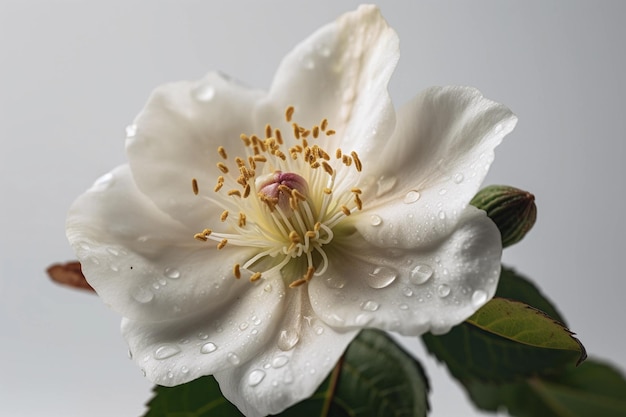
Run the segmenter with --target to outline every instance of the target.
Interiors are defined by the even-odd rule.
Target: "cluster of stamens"
[[[213,192],[222,194],[220,199],[210,194],[202,197],[223,208],[219,221],[229,223],[231,231],[227,233],[217,232],[207,228],[193,236],[200,241],[216,241],[218,251],[229,245],[256,247],[259,251],[242,265],[236,263],[233,267],[233,276],[238,279],[246,274],[252,283],[271,273],[280,271],[295,258],[306,258],[306,266],[300,265],[301,277],[290,281],[289,287],[297,287],[311,280],[313,276],[323,274],[328,266],[328,258],[323,247],[334,239],[333,227],[356,210],[362,210],[361,190],[357,188],[338,187],[337,176],[345,169],[353,169],[361,173],[362,163],[355,151],[345,154],[337,147],[333,159],[327,151],[313,142],[323,136],[332,137],[336,132],[328,127],[328,119],[323,119],[320,124],[307,129],[292,121],[295,107],[288,107],[285,113],[286,122],[291,124],[295,144],[286,149],[281,130],[266,124],[264,139],[255,135],[240,134],[247,155],[234,157],[230,162],[224,146],[218,146],[217,152],[221,159],[216,165],[219,171]],[[201,192],[195,177],[192,181],[192,191],[197,195]]]

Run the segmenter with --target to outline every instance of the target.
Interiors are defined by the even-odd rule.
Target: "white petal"
[[[275,332],[284,311],[284,291],[281,280],[277,280],[272,283],[272,289],[268,290],[267,281],[262,280],[255,283],[246,282],[247,291],[223,308],[215,311],[201,313],[191,317],[160,323],[146,323],[124,319],[122,323],[122,332],[128,343],[133,359],[143,370],[151,381],[161,385],[170,386],[181,384],[206,375],[237,366],[255,357]]]
[[[161,86],[154,91],[147,104],[135,121],[134,135],[127,140],[127,152],[131,169],[138,187],[152,199],[158,207],[180,221],[196,229],[202,230],[206,225],[207,202],[192,193],[191,178],[197,178],[201,194],[212,194],[219,172],[215,164],[221,160],[216,149],[222,144],[230,154],[240,154],[243,147],[239,134],[254,131],[252,121],[253,109],[262,92],[247,89],[217,74],[210,74],[198,82],[184,81]]]
[[[398,116],[398,125],[389,144],[379,158],[387,164],[371,180],[372,185],[364,195],[365,210],[356,225],[358,229],[372,244],[380,246],[394,246],[407,248],[435,243],[451,231],[471,199],[478,190],[494,157],[494,149],[515,126],[517,120],[507,107],[484,98],[476,89],[461,87],[436,87],[425,91],[401,109]],[[373,224],[370,220],[371,216],[377,216],[378,221]]]
[[[290,302],[285,313],[284,320],[278,332],[259,354],[241,367],[228,369],[215,375],[224,396],[236,405],[248,417],[280,413],[290,406],[310,396],[327,376],[358,331],[352,330],[337,332],[316,317],[309,304],[306,285],[295,289],[288,289],[286,294],[290,295]],[[292,343],[296,343],[291,349],[287,349]]]
[[[315,278],[309,283],[312,304],[317,315],[332,326],[357,327],[372,327],[394,331],[407,335],[419,335],[430,330],[435,333],[445,332],[471,315],[494,295],[500,271],[501,241],[500,234],[494,223],[480,210],[470,206],[462,214],[458,228],[445,240],[437,246],[426,249],[384,249],[362,244],[354,244],[337,255],[342,257],[340,262],[331,262],[331,268],[323,277]]]
[[[193,238],[195,232],[178,223],[162,212],[143,194],[138,191],[132,179],[128,166],[121,166],[98,180],[91,190],[79,197],[69,210],[66,230],[68,238],[82,264],[83,273],[107,305],[127,317],[151,321],[160,321],[184,316],[208,308],[218,308],[245,288],[247,280],[236,280],[232,273],[233,265],[249,258],[250,254],[242,249],[228,247],[219,252],[213,243],[199,241]]]
[[[308,129],[327,117],[331,128],[338,132],[330,138],[333,142],[332,151],[340,145],[348,151],[357,150],[364,158],[378,137],[388,138],[395,125],[395,113],[387,89],[387,85],[399,58],[399,43],[397,35],[387,24],[376,6],[360,6],[356,11],[344,15],[334,22],[321,28],[300,44],[284,58],[277,71],[265,105],[260,111],[258,117],[259,122],[275,118],[275,114],[282,115],[287,107],[293,105],[295,109],[294,120]],[[318,142],[325,148],[324,136]]]

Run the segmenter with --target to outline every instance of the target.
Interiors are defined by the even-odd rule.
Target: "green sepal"
[[[513,187],[501,185],[493,185],[484,188],[477,193],[471,201],[470,204],[485,211],[488,217],[492,219],[497,226],[501,234],[503,247],[508,247],[518,242],[528,233],[535,223],[537,214],[537,209],[535,204],[534,197],[531,193]]]

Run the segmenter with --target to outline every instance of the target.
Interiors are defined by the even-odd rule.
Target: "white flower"
[[[162,385],[177,385],[211,373],[216,377],[225,396],[249,416],[274,414],[309,396],[324,379],[359,329],[368,326],[415,336],[431,330],[438,334],[463,321],[493,296],[499,275],[501,248],[499,232],[483,212],[467,204],[480,185],[493,158],[494,147],[514,128],[516,119],[507,108],[484,98],[476,89],[458,87],[430,88],[402,107],[396,116],[386,88],[398,58],[398,38],[374,6],[364,6],[315,32],[282,61],[269,92],[250,90],[214,72],[198,82],[180,82],[159,87],[128,131],[127,148],[129,163],[107,174],[73,204],[67,220],[67,235],[81,262],[88,281],[108,305],[123,315],[122,330],[135,360],[150,380]]]

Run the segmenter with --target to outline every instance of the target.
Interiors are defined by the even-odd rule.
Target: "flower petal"
[[[213,244],[193,239],[194,232],[163,213],[143,194],[135,186],[129,168],[125,164],[104,176],[87,192],[79,197],[69,210],[66,230],[68,238],[82,264],[82,269],[88,281],[108,305],[123,315],[136,320],[159,321],[180,317],[211,307],[218,308],[250,284],[245,281],[233,278],[232,265],[250,257],[250,253],[240,248],[227,248],[219,252]]]
[[[257,101],[264,93],[247,89],[213,72],[198,82],[185,81],[163,85],[155,90],[145,107],[135,120],[132,135],[127,141],[126,147],[130,166],[139,189],[150,197],[159,208],[178,220],[199,231],[206,227],[207,212],[207,201],[193,194],[191,184],[193,178],[197,179],[201,194],[212,193],[219,172],[214,164],[219,160],[217,149],[221,144],[231,153],[243,149],[240,134],[254,130],[252,119],[253,109]]]
[[[371,327],[395,331],[407,335],[419,335],[430,330],[434,333],[446,332],[452,326],[462,322],[493,296],[496,289],[500,268],[501,245],[499,232],[494,223],[480,210],[470,206],[463,212],[456,230],[437,246],[419,249],[380,249],[353,238],[346,250],[334,255],[342,257],[340,262],[333,262],[324,277],[309,282],[312,306],[317,315],[331,325],[350,328],[361,327]]]
[[[211,311],[210,308],[192,317],[160,323],[149,323],[124,319],[122,323],[122,332],[129,345],[130,351],[134,360],[143,370],[148,378],[159,385],[172,386],[184,383],[205,375],[235,367],[255,357],[275,331],[281,318],[282,305],[284,305],[284,290],[280,280],[275,280],[269,288],[267,282],[263,280],[253,284],[247,283],[247,290],[225,308]]]
[[[275,75],[265,106],[260,106],[257,118],[260,122],[276,118],[275,114],[282,114],[287,106],[295,106],[295,119],[300,125],[308,128],[319,123],[324,118],[328,118],[332,129],[336,130],[340,143],[349,152],[353,150],[358,151],[364,159],[371,150],[373,141],[380,137],[389,138],[395,125],[395,113],[386,87],[399,58],[399,40],[394,30],[390,28],[375,6],[365,5],[350,13],[346,13],[334,22],[321,28],[300,44],[284,58]],[[320,139],[320,146],[327,147],[323,135]]]
[[[242,413],[249,417],[280,413],[288,407],[310,396],[327,376],[349,344],[357,334],[357,330],[337,331],[316,317],[309,303],[306,285],[295,289],[288,289],[289,300],[283,322],[279,330],[260,353],[248,362],[237,368],[231,368],[215,374],[223,395],[237,406]]]
[[[462,87],[436,87],[426,90],[401,109],[398,116],[398,125],[389,143],[379,158],[384,161],[394,161],[385,165],[385,169],[375,173],[367,194],[376,196],[376,200],[371,199],[364,201],[366,209],[355,226],[374,245],[408,248],[435,243],[451,231],[471,199],[478,190],[494,157],[494,149],[515,126],[517,119],[508,108],[483,97],[478,90]]]

